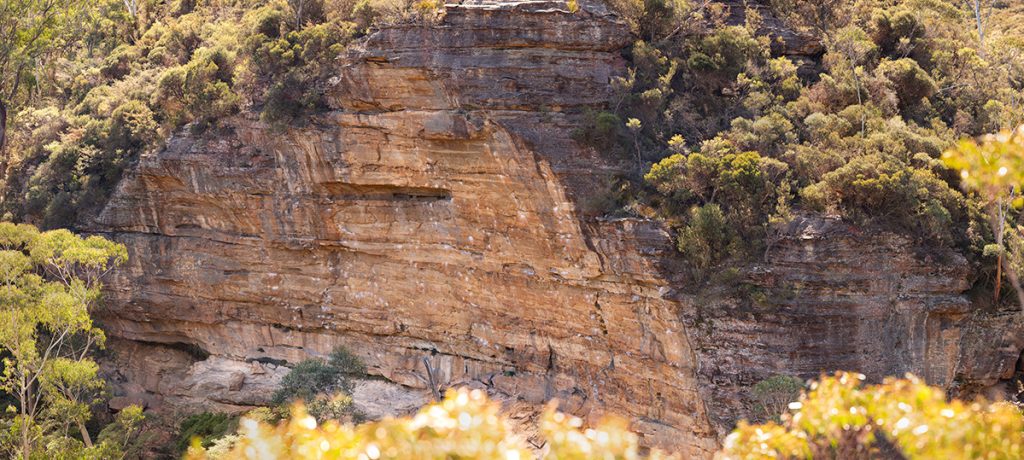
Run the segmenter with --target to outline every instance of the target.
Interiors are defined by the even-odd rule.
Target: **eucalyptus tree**
[[[41,232],[31,225],[0,222],[0,347],[5,353],[0,388],[11,394],[17,402],[17,413],[11,433],[17,433],[16,447],[21,458],[29,458],[44,435],[76,426],[85,445],[91,447],[92,443],[85,425],[102,383],[98,374],[98,367],[91,357],[91,352],[104,344],[105,335],[92,321],[90,313],[100,300],[102,279],[111,269],[127,260],[127,248],[99,236],[79,237],[64,229]]]

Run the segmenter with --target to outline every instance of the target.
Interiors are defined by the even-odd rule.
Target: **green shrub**
[[[962,195],[929,170],[916,169],[889,156],[874,154],[855,158],[845,165],[825,175],[819,183],[804,188],[801,193],[807,206],[817,210],[839,212],[859,222],[881,222],[876,216],[884,216],[886,221],[921,239],[945,243],[950,243],[954,223],[967,215]]]
[[[764,156],[771,156],[780,154],[781,147],[798,140],[793,132],[795,127],[788,119],[777,113],[770,114],[753,120],[740,117],[733,120],[731,124],[731,129],[726,136],[738,150],[755,151]]]
[[[156,142],[158,133],[158,125],[155,119],[155,115],[148,105],[140,101],[132,100],[126,102],[115,109],[111,116],[109,135],[105,143],[108,149],[130,151],[140,151]]]
[[[204,447],[210,447],[219,438],[237,431],[239,417],[223,413],[203,412],[188,416],[180,423],[177,440],[175,446],[178,452],[185,452],[192,443],[194,439],[198,439],[200,444]]]
[[[334,367],[319,359],[310,359],[297,363],[282,380],[279,388],[275,392],[272,398],[273,404],[284,404],[296,400],[310,400],[319,394],[338,386],[341,380],[339,373]]]
[[[367,373],[367,368],[361,359],[353,354],[345,347],[335,347],[329,356],[328,361],[329,365],[337,371],[341,375],[347,377],[365,377]]]
[[[184,98],[184,89],[186,74],[186,69],[182,66],[175,66],[164,71],[159,75],[155,91],[151,101],[155,106],[160,107],[164,117],[171,125],[177,125],[185,122],[188,116],[185,111]]]
[[[902,47],[910,47],[924,34],[920,33],[925,29],[925,25],[920,22],[917,15],[911,10],[903,10],[891,11],[878,9],[873,12],[869,27],[872,40],[884,53],[894,53]]]
[[[323,0],[288,0],[288,4],[295,27],[300,29],[303,25],[310,24],[319,24],[325,20],[324,4]]]
[[[585,120],[578,129],[574,131],[573,136],[576,141],[592,147],[601,152],[622,152],[627,138],[624,129],[624,123],[622,119],[613,113],[605,111],[596,112],[590,111],[585,114]]]
[[[360,0],[353,6],[352,16],[355,23],[357,31],[361,34],[365,34],[374,22],[379,18],[381,14],[378,9],[375,8],[370,0]]]
[[[234,113],[237,109],[240,101],[238,96],[232,89],[234,74],[234,55],[221,48],[202,48],[196,51],[192,59],[185,67],[185,72],[182,90],[185,108],[191,117],[195,119],[202,125],[207,125],[219,118]]]
[[[703,78],[720,85],[724,82],[734,81],[739,74],[746,69],[747,64],[753,60],[766,57],[763,45],[747,28],[740,26],[729,26],[714,30],[711,34],[704,37],[698,42],[687,61],[687,66],[698,73]]]
[[[248,55],[250,80],[247,84],[254,88],[266,88],[261,98],[262,106],[261,119],[269,123],[280,124],[290,123],[303,115],[320,111],[326,107],[321,86],[316,83],[326,78],[330,63],[334,62],[357,32],[353,23],[332,21],[309,26],[283,34],[277,33],[280,29],[281,12],[270,5],[247,15],[246,20],[254,32],[246,39],[244,47]]]
[[[284,404],[299,400],[311,401],[317,396],[323,394],[348,393],[352,392],[352,383],[349,378],[366,376],[366,367],[360,360],[343,347],[337,347],[330,354],[327,361],[319,359],[307,359],[295,365],[289,373],[282,380],[279,388],[274,394],[271,401],[275,404]]]
[[[275,39],[280,37],[283,25],[285,15],[279,5],[271,4],[253,11],[245,17],[245,22],[249,23],[252,28],[253,35],[262,35],[266,37]]]
[[[699,282],[704,280],[716,265],[737,252],[735,233],[727,221],[720,207],[715,204],[709,204],[693,208],[690,213],[690,219],[677,235],[677,247],[689,264],[693,278]]]
[[[202,28],[205,18],[198,15],[188,15],[168,22],[166,26],[154,29],[152,38],[154,39],[148,54],[148,58],[151,62],[162,65],[177,65],[187,63],[194,51],[203,44]]]
[[[116,48],[104,59],[103,64],[100,70],[101,75],[109,79],[120,79],[129,74],[132,70],[132,65],[140,61],[141,55],[137,47],[125,44],[123,44]]]
[[[286,124],[295,120],[312,106],[316,106],[316,101],[308,101],[310,92],[304,90],[301,83],[301,78],[289,73],[281,82],[274,83],[267,92],[260,116],[262,121],[273,124]]]
[[[362,361],[343,347],[337,347],[331,353],[326,361],[319,359],[307,359],[297,364],[282,380],[278,389],[272,397],[272,403],[279,406],[282,412],[288,406],[298,401],[304,402],[310,414],[318,420],[339,420],[347,418],[360,418],[353,408],[350,395],[353,389],[352,378],[362,377],[366,376],[366,368]]]
[[[878,65],[876,73],[887,81],[898,97],[902,106],[915,106],[921,103],[921,99],[932,96],[938,89],[934,80],[918,64],[915,60],[906,58],[895,60],[884,60]]]
[[[804,381],[798,378],[785,375],[776,375],[759,382],[752,387],[752,396],[755,404],[754,411],[760,421],[779,421],[780,417],[787,409],[789,403],[797,400],[805,386]]]
[[[678,154],[673,155],[653,165],[645,178],[646,182],[654,186],[658,192],[671,198],[675,204],[689,205],[696,199],[705,202],[711,200],[719,173],[720,161],[696,151],[688,155]]]

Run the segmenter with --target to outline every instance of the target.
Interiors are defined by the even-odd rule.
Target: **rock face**
[[[341,344],[363,357],[373,373],[410,387],[426,387],[428,368],[443,385],[472,382],[535,404],[557,396],[574,413],[597,416],[607,411],[632,416],[651,444],[670,445],[693,457],[706,457],[717,445],[695,377],[695,358],[676,303],[663,297],[670,288],[657,267],[660,253],[672,251],[667,232],[652,223],[629,220],[605,222],[580,217],[580,200],[593,195],[606,176],[626,167],[579,146],[570,138],[582,108],[606,101],[609,77],[625,70],[619,51],[632,41],[620,23],[597,12],[570,13],[557,3],[453,5],[439,24],[393,27],[377,33],[340,66],[328,99],[335,110],[311,120],[307,126],[277,130],[241,116],[202,136],[181,135],[170,140],[166,150],[143,158],[135,171],[123,181],[94,227],[129,246],[131,261],[110,280],[111,295],[101,321],[108,332],[134,347],[155,346],[154,356],[174,349],[179,374],[168,380],[168,361],[142,355],[121,367],[123,377],[178,403],[209,397],[217,404],[252,405],[251,395],[278,378],[277,365],[324,354]],[[203,372],[211,360],[238,362],[215,377]],[[253,362],[262,362],[263,374],[247,372]],[[164,374],[160,382],[141,377]]]
[[[444,385],[472,384],[534,406],[557,397],[568,411],[587,416],[615,413],[629,416],[647,444],[669,447],[689,458],[708,458],[734,419],[748,414],[749,385],[777,373],[812,377],[825,370],[856,369],[876,377],[910,370],[943,385],[955,377],[968,302],[961,294],[968,288],[966,261],[950,253],[927,259],[906,240],[887,234],[859,235],[855,229],[823,218],[802,218],[762,264],[744,275],[753,294],[740,301],[682,295],[671,237],[659,224],[633,219],[601,220],[582,211],[608,177],[629,167],[627,159],[607,158],[571,141],[583,108],[605,102],[609,78],[625,70],[619,51],[632,41],[621,23],[591,6],[573,15],[554,2],[452,4],[436,24],[399,26],[380,30],[341,63],[328,95],[333,110],[299,127],[271,128],[243,114],[202,135],[180,134],[162,151],[143,157],[90,228],[127,244],[131,261],[110,279],[108,308],[99,313],[116,355],[108,364],[122,383],[122,398],[155,404],[206,405],[226,411],[263,402],[286,370],[283,366],[345,346],[365,360],[372,373],[407,387],[425,389],[430,377]]]
[[[732,292],[705,293],[706,299],[693,299],[694,308],[682,310],[700,358],[699,380],[709,395],[710,412],[717,426],[730,426],[739,418],[754,416],[751,386],[776,374],[811,378],[838,370],[856,370],[877,381],[886,376],[913,373],[933,384],[947,386],[957,378],[970,378],[960,370],[962,337],[969,334],[969,315],[974,307],[962,293],[970,289],[970,268],[963,256],[947,251],[928,251],[899,236],[878,232],[866,232],[834,220],[817,217],[800,217],[790,224],[784,239],[770,249],[765,263],[751,267],[740,285],[732,284],[721,287]],[[716,299],[728,293],[728,300]]]

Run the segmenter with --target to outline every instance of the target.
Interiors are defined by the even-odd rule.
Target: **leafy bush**
[[[677,247],[688,262],[694,279],[699,282],[707,279],[712,270],[722,262],[731,258],[741,258],[759,249],[763,229],[789,198],[788,184],[785,180],[789,167],[784,163],[751,151],[735,153],[731,142],[706,142],[700,152],[673,155],[654,165],[645,177],[646,182],[671,201],[661,207],[680,227],[677,236]],[[690,206],[683,218],[676,217],[680,212],[679,206]]]
[[[933,79],[912,59],[905,58],[896,60],[883,60],[876,69],[877,73],[888,82],[899,98],[901,105],[909,107],[918,105],[923,98],[931,97],[938,89]]]
[[[699,282],[705,279],[713,267],[738,252],[736,234],[728,224],[719,206],[715,204],[708,204],[700,207],[694,207],[691,211],[689,222],[679,232],[677,236],[677,247],[691,267],[693,278]]]
[[[950,243],[954,223],[966,217],[966,208],[962,195],[929,170],[913,168],[891,157],[880,155],[871,155],[856,158],[838,169],[825,175],[820,182],[803,189],[801,193],[807,205],[813,209],[840,212],[860,222],[871,220],[880,223],[880,216],[885,218],[884,222],[892,224],[912,234],[921,236],[932,241]]]
[[[116,48],[106,57],[100,70],[101,75],[109,79],[119,79],[129,74],[132,70],[132,65],[142,57],[137,47],[131,46],[126,44],[122,44]]]
[[[703,78],[708,78],[718,82],[734,82],[738,75],[746,69],[749,62],[766,58],[766,51],[762,44],[748,28],[740,26],[729,26],[716,29],[706,36],[695,46],[687,61],[687,66]]]
[[[282,404],[296,400],[310,400],[321,393],[337,387],[342,378],[334,367],[319,359],[309,359],[296,364],[282,380],[279,389],[275,391],[271,401],[275,404]]]
[[[249,85],[253,88],[266,88],[262,98],[263,106],[261,116],[264,121],[284,124],[292,122],[304,114],[313,113],[324,108],[323,95],[316,82],[323,80],[329,67],[323,64],[335,61],[356,32],[356,26],[348,22],[325,22],[284,33],[282,24],[283,12],[272,4],[248,14],[244,20],[252,29],[252,33],[245,42],[245,49],[249,56]]]
[[[232,89],[234,74],[234,55],[222,48],[200,48],[194,53],[193,57],[184,68],[184,77],[181,81],[182,85],[180,91],[188,118],[196,119],[201,126],[208,125],[217,119],[233,113],[238,109],[239,97]]]
[[[912,376],[902,379],[888,378],[880,385],[863,386],[864,375],[838,372],[834,377],[825,377],[811,385],[809,392],[790,405],[790,412],[783,415],[781,424],[771,422],[761,425],[752,425],[742,422],[725,440],[721,459],[777,458],[877,458],[885,453],[910,459],[966,459],[975,458],[1008,459],[1019,458],[1024,449],[1024,420],[1019,409],[1007,403],[947,401],[944,390],[928,386]]]
[[[247,449],[259,447],[261,454],[269,458],[336,458],[345,459],[368,458],[394,459],[427,458],[453,458],[502,460],[536,458],[524,439],[512,432],[497,403],[489,401],[481,390],[449,390],[443,401],[424,407],[414,417],[392,418],[356,426],[330,421],[319,425],[300,404],[294,408],[291,419],[274,426],[252,420],[242,420],[239,439],[225,458],[247,458]],[[581,419],[557,412],[551,404],[541,418],[539,431],[547,441],[544,459],[585,459],[596,458],[641,459],[638,436],[628,431],[626,422],[618,419],[608,419],[590,429],[583,430]],[[195,460],[214,458],[203,447],[190,450],[187,458]],[[646,458],[657,459],[666,457],[660,452],[654,451]]]
[[[613,113],[601,111],[603,112],[588,112],[582,125],[573,133],[574,139],[603,152],[622,152],[626,137],[623,129],[624,123],[622,119]]]
[[[353,377],[362,377],[366,375],[366,369],[361,360],[343,347],[336,347],[329,356],[327,361],[316,359],[307,359],[297,364],[282,380],[280,388],[276,391],[272,399],[275,404],[280,404],[292,402],[298,399],[307,400],[321,393],[331,393],[339,391],[346,393],[350,393],[352,389],[352,383],[349,379]]]
[[[154,143],[157,139],[159,126],[155,119],[155,115],[148,105],[141,101],[135,100],[130,100],[119,106],[112,112],[110,122],[110,130],[103,142],[109,150],[139,151]]]
[[[330,354],[327,361],[316,359],[307,359],[297,364],[282,380],[280,386],[272,398],[272,403],[277,405],[288,404],[297,401],[305,401],[308,412],[320,420],[335,419],[344,416],[356,416],[351,406],[352,400],[347,396],[352,393],[353,385],[352,378],[366,376],[366,368],[362,361],[343,347],[337,347]]]
[[[776,375],[759,382],[752,387],[752,394],[755,404],[754,408],[760,419],[765,421],[772,420],[779,421],[780,416],[787,410],[789,403],[796,401],[805,386],[804,380],[784,375]]]
[[[210,447],[218,439],[235,432],[238,427],[239,417],[223,413],[201,412],[187,417],[180,424],[176,444],[177,452],[184,452],[197,440],[202,447]]]

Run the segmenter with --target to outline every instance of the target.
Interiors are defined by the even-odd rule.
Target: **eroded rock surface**
[[[144,157],[97,220],[95,227],[128,245],[132,259],[111,281],[110,308],[101,314],[108,333],[134,344],[187,344],[210,356],[180,367],[185,376],[205,373],[210,363],[237,362],[207,379],[224,383],[217,388],[184,376],[177,383],[144,382],[153,393],[214,399],[218,404],[248,405],[268,377],[245,374],[252,362],[293,363],[343,344],[366,360],[372,373],[409,387],[426,387],[426,361],[440,384],[473,382],[535,404],[558,396],[573,413],[597,416],[607,411],[632,416],[649,443],[671,446],[693,457],[705,457],[717,444],[695,381],[694,357],[675,302],[663,298],[669,287],[658,271],[659,254],[672,250],[667,232],[652,223],[629,220],[605,222],[581,218],[579,200],[594,193],[606,176],[625,167],[571,141],[581,108],[606,101],[609,77],[625,70],[619,51],[632,41],[621,24],[599,12],[571,14],[558,3],[451,5],[440,23],[382,29],[340,66],[328,98],[335,110],[311,120],[307,126],[275,130],[242,115],[201,136],[177,135],[162,152]]]
[[[698,373],[708,398],[716,426],[730,426],[738,419],[754,416],[751,386],[776,374],[812,378],[839,370],[856,370],[873,380],[912,373],[936,385],[949,386],[958,378],[972,378],[960,372],[962,338],[971,335],[969,326],[974,307],[963,293],[970,288],[970,266],[962,256],[949,250],[934,250],[916,245],[904,237],[877,231],[869,232],[833,219],[803,215],[790,224],[784,239],[771,248],[764,262],[750,267],[741,279],[692,298],[695,308],[683,310],[701,364]]]
[[[571,15],[562,4],[545,2],[483,3],[448,6],[445,18],[436,24],[398,26],[381,30],[340,63],[328,95],[333,111],[309,119],[305,126],[272,129],[244,113],[201,135],[175,135],[165,150],[144,156],[91,227],[128,245],[131,261],[110,279],[108,308],[99,314],[112,342],[123,400],[237,410],[265,401],[289,364],[345,346],[365,360],[372,374],[412,389],[399,399],[403,407],[367,406],[383,414],[407,411],[407,403],[427,393],[428,367],[439,384],[483,387],[523,407],[559,397],[565,410],[588,417],[613,412],[630,417],[648,445],[668,447],[692,458],[708,458],[734,419],[748,415],[749,385],[777,373],[807,377],[839,369],[861,370],[874,378],[911,371],[946,385],[965,367],[957,362],[969,302],[961,295],[969,286],[966,262],[955,254],[928,255],[905,239],[887,234],[859,234],[857,229],[822,218],[800,219],[764,262],[743,275],[758,293],[737,300],[685,295],[670,235],[657,223],[632,219],[604,220],[582,213],[583,203],[598,196],[606,177],[631,167],[627,159],[608,158],[571,141],[583,109],[606,102],[609,78],[625,70],[619,51],[632,41],[622,24],[593,6]],[[365,400],[397,389],[367,390]]]

